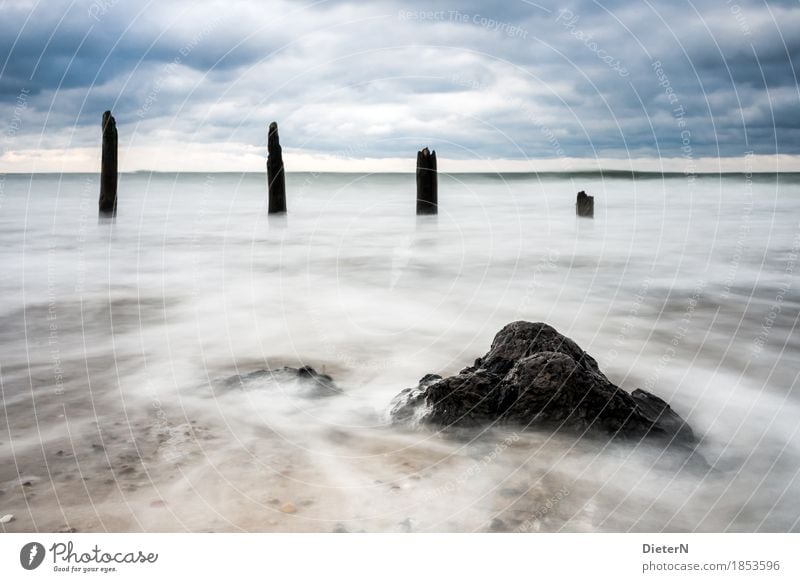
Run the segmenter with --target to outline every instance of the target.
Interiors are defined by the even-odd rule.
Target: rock
[[[332,531],[332,533],[349,533],[349,530],[341,523],[337,523]]]
[[[237,388],[250,389],[267,387],[276,383],[299,382],[301,390],[300,396],[312,398],[338,395],[343,392],[335,383],[332,377],[326,374],[320,374],[312,366],[304,366],[300,368],[285,367],[277,369],[267,369],[259,370],[246,374],[233,376],[225,379],[221,382],[221,388],[226,389]]]
[[[273,121],[269,126],[268,131],[268,155],[267,164],[268,186],[268,214],[287,213],[286,202],[285,179],[284,165],[282,158],[282,149],[280,144],[277,123]]]
[[[576,215],[580,217],[593,217],[594,213],[594,197],[586,194],[585,191],[581,191],[577,194],[576,205]]]
[[[526,492],[520,489],[512,488],[503,488],[498,491],[499,495],[506,498],[519,498]]]
[[[422,378],[418,386],[402,391],[390,404],[390,416],[395,423],[444,427],[470,427],[503,422],[526,429],[537,428],[627,439],[657,439],[678,444],[693,444],[695,438],[689,426],[660,398],[643,390],[628,393],[615,385],[600,371],[596,361],[573,341],[546,324],[519,321],[506,326],[496,336],[488,353],[455,376],[444,378],[429,374]]]
[[[417,189],[416,215],[434,214],[438,214],[438,183],[436,151],[430,151],[427,147],[417,153],[416,183]]]
[[[390,414],[394,422],[415,425],[425,421],[428,411],[425,405],[425,398],[427,389],[432,385],[443,379],[441,376],[434,374],[426,374],[419,382],[417,387],[404,389],[393,401]]]
[[[12,522],[15,521],[15,516],[11,514],[7,514],[1,517],[0,518],[0,524],[7,524]]]
[[[504,532],[508,531],[508,527],[502,519],[498,518],[494,518],[491,522],[488,528],[490,532]]]
[[[118,135],[115,120],[110,111],[104,111],[102,118],[102,147],[99,210],[101,214],[115,214],[117,207],[118,160]]]
[[[65,525],[60,528],[55,532],[58,533],[77,533],[78,530],[74,527],[67,526]]]
[[[280,506],[280,511],[287,514],[292,514],[296,513],[297,510],[295,506],[292,502],[287,502]]]

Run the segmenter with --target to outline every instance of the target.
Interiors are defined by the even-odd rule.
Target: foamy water
[[[414,217],[414,175],[288,175],[288,219],[268,219],[263,174],[137,174],[120,176],[118,216],[112,221],[97,219],[98,175],[6,176],[1,204],[0,355],[4,415],[0,419],[0,513],[17,517],[5,530],[154,531],[188,530],[309,531],[673,531],[795,531],[800,529],[800,419],[797,258],[800,241],[800,181],[797,176],[655,177],[440,175],[439,217]],[[640,386],[668,400],[702,437],[699,449],[709,467],[684,466],[680,458],[641,446],[569,441],[546,433],[502,430],[458,436],[389,427],[384,413],[392,397],[427,373],[452,374],[486,352],[496,331],[517,319],[548,322],[592,354],[609,377],[628,391]],[[309,365],[332,376],[344,394],[310,399],[296,382],[277,380],[220,391],[221,379],[283,365]],[[574,217],[574,196],[579,189],[597,196],[594,221]]]

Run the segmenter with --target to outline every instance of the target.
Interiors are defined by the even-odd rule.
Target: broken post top
[[[103,113],[102,118],[102,128],[104,133],[108,131],[116,131],[116,125],[115,120],[110,110],[108,110]]]
[[[278,127],[277,123],[273,121],[269,124],[268,133],[268,155],[281,155],[281,148],[279,138]]]
[[[576,206],[576,212],[578,216],[593,217],[594,211],[594,197],[587,195],[585,191],[579,191],[577,195]]]
[[[436,170],[436,154],[435,150],[431,152],[427,146],[418,152],[417,159],[417,163],[418,169]]]

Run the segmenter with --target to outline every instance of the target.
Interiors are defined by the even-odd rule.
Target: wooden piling
[[[577,194],[576,207],[576,214],[580,217],[588,217],[593,218],[594,214],[594,197],[586,194],[585,191],[581,191]]]
[[[435,151],[430,152],[427,147],[417,153],[416,185],[417,183],[417,200],[416,211],[417,215],[438,214],[438,190],[437,161]]]
[[[118,162],[118,137],[115,120],[110,111],[104,111],[102,118],[102,150],[99,207],[100,214],[115,214],[117,206]]]
[[[282,149],[279,140],[278,127],[276,121],[269,124],[268,135],[268,153],[267,166],[268,188],[269,199],[268,204],[268,214],[287,213],[286,202],[285,179],[284,167],[282,157]]]

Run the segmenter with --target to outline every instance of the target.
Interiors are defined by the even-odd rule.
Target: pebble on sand
[[[6,514],[0,518],[0,523],[3,524],[7,524],[13,522],[15,519],[14,515],[10,514]]]
[[[280,509],[283,513],[292,514],[296,512],[297,511],[295,505],[291,502],[287,502],[282,505]]]

